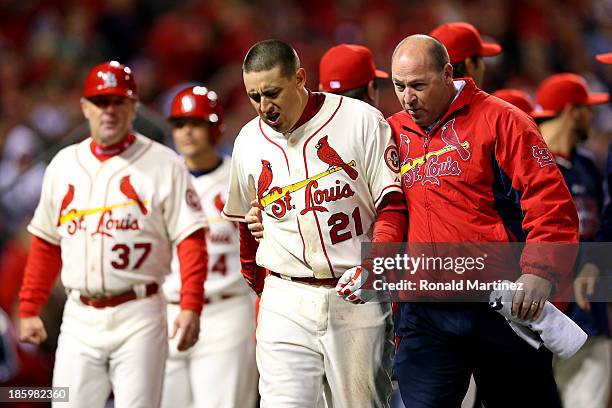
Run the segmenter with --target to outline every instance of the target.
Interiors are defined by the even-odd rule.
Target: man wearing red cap
[[[532,101],[528,94],[524,91],[517,89],[506,88],[498,90],[491,94],[513,105],[518,108],[522,111],[529,115],[534,114],[535,106]]]
[[[607,64],[612,64],[612,52],[608,53],[605,53],[596,55],[596,59],[601,62]]]
[[[55,361],[53,383],[54,387],[69,387],[69,401],[73,407],[103,407],[112,389],[117,406],[134,407],[159,407],[164,369],[168,347],[164,297],[158,289],[170,267],[173,243],[177,248],[182,283],[179,312],[173,327],[178,334],[177,349],[184,350],[194,345],[198,338],[207,260],[204,232],[206,225],[199,200],[183,163],[173,151],[131,130],[137,102],[135,81],[130,68],[113,61],[93,67],[86,79],[80,106],[89,123],[92,137],[59,151],[46,169],[40,201],[28,229],[33,235],[20,296],[20,336],[22,341],[38,344],[46,339],[46,332],[39,314],[59,273],[68,294]]]
[[[522,239],[528,243],[576,242],[578,237],[577,214],[569,193],[534,122],[516,109],[478,89],[471,79],[453,80],[452,69],[445,47],[435,38],[422,35],[406,37],[395,49],[392,60],[392,78],[397,96],[403,110],[388,118],[400,151],[400,175],[409,213],[408,242],[434,244],[449,242],[489,242],[504,243]],[[516,335],[503,317],[485,303],[438,302],[401,302],[395,329],[401,340],[394,361],[394,369],[405,405],[412,408],[459,406],[473,373],[483,404],[495,407],[534,406],[559,407],[560,403],[551,371],[552,354],[544,349],[536,350]],[[522,288],[514,293],[511,308],[513,317],[523,320],[536,320],[544,308],[553,283],[566,273],[564,265],[546,261],[546,257],[526,250],[520,260],[520,276],[516,281]],[[505,209],[499,206],[498,196],[514,196],[524,216],[520,230],[511,231],[506,224]],[[486,269],[489,274],[496,275],[497,269]]]
[[[541,122],[540,128],[545,141],[554,155],[558,166],[573,197],[579,216],[581,242],[601,242],[601,214],[604,198],[601,175],[592,159],[577,147],[587,139],[592,116],[591,106],[609,102],[608,93],[591,93],[583,77],[572,73],[551,75],[541,83],[536,92],[537,103],[545,110],[534,114]],[[610,265],[603,265],[590,247],[585,246],[577,262],[574,289],[575,303],[571,303],[565,311],[590,337],[579,352],[568,360],[555,360],[555,375],[564,407],[605,407],[608,401],[612,376],[612,363],[610,335],[606,303],[589,301],[589,296],[595,292],[596,280],[603,268]]]
[[[483,57],[488,57],[495,56],[501,53],[502,47],[498,44],[483,41],[477,29],[471,24],[464,22],[456,22],[441,25],[432,31],[429,35],[439,40],[447,49],[451,63],[453,67],[453,78],[472,78],[477,86],[481,87],[483,82],[485,67]]]
[[[612,200],[609,200],[605,208],[602,221],[602,230],[604,241],[608,242],[612,242]],[[606,179],[607,191],[609,195],[612,194],[612,143],[609,147],[608,152],[606,168]],[[596,57],[598,61],[607,64],[612,64],[612,52],[609,53],[599,54]]]
[[[237,224],[221,219],[221,212],[227,197],[226,188],[230,170],[230,160],[219,155],[215,148],[222,134],[223,118],[221,103],[216,93],[203,86],[191,86],[180,91],[172,100],[169,121],[173,127],[173,138],[177,149],[182,155],[202,204],[210,228],[206,238],[209,258],[207,280],[204,288],[206,311],[202,316],[200,338],[193,348],[181,352],[176,348],[177,338],[171,338],[161,407],[226,408],[242,407],[251,408],[255,405],[257,394],[257,373],[255,365],[254,320],[254,299],[240,272],[239,236]],[[168,324],[171,331],[175,318],[180,312],[180,294],[181,284],[178,263],[173,258],[171,274],[164,283],[163,288],[167,301]]]
[[[384,79],[389,77],[388,73],[376,68],[371,50],[364,46],[351,44],[341,44],[328,49],[320,60],[319,71],[319,90],[338,94],[361,100],[377,107],[379,97],[377,79]]]

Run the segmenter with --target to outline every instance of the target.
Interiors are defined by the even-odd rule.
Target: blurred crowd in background
[[[0,0],[0,283],[0,308],[9,316],[14,316],[17,293],[27,253],[29,234],[24,230],[38,201],[45,163],[62,147],[87,137],[87,131],[79,104],[84,76],[92,66],[112,58],[130,66],[135,72],[142,114],[156,139],[169,143],[170,130],[164,121],[169,109],[169,101],[186,82],[204,84],[219,94],[224,106],[226,130],[218,148],[229,154],[237,130],[255,115],[244,92],[241,71],[242,58],[253,43],[268,38],[278,38],[294,45],[308,74],[307,85],[312,90],[318,90],[318,61],[325,50],[337,43],[361,43],[373,50],[378,68],[389,71],[392,49],[405,36],[416,33],[427,33],[443,22],[466,21],[477,27],[484,37],[503,45],[503,54],[486,60],[487,74],[483,89],[489,92],[502,88],[520,88],[533,95],[534,88],[551,73],[571,71],[584,75],[593,91],[612,91],[612,66],[595,62],[594,54],[612,51],[612,0],[464,0],[431,0],[426,2],[410,0],[279,1],[201,0]],[[612,134],[611,105],[594,108],[595,117],[587,145],[602,168]],[[381,83],[381,110],[386,117],[400,109],[389,80]],[[6,329],[0,314],[0,332]],[[44,359],[35,363],[45,365]]]

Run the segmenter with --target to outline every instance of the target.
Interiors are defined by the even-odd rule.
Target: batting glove
[[[335,289],[338,296],[351,303],[356,304],[362,304],[372,299],[375,295],[374,291],[362,288],[366,281],[369,275],[369,272],[361,266],[356,266],[345,271],[345,272],[340,278]]]

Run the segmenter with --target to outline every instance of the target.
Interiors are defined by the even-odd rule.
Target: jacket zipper
[[[430,242],[432,246],[434,256],[437,256],[437,251],[434,239],[434,235],[432,230],[431,215],[430,202],[429,204],[428,191],[429,190],[426,186],[424,189],[424,198],[427,216],[427,227],[429,232],[430,238]],[[424,166],[428,165],[427,164],[427,157],[430,139],[431,139],[428,133],[424,139],[423,145],[425,161],[424,159]]]

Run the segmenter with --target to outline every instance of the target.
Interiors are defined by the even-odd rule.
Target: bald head
[[[428,63],[432,65],[431,68],[439,71],[443,70],[445,65],[451,62],[447,50],[441,42],[434,38],[427,35],[419,34],[406,37],[396,47],[392,56],[392,64],[396,58],[409,57],[411,56],[423,58]]]
[[[455,94],[452,76],[452,68],[446,48],[437,40],[427,35],[412,35],[401,41],[397,46],[392,57],[392,78],[398,99],[404,109],[420,127],[428,127],[437,120],[446,112]]]

